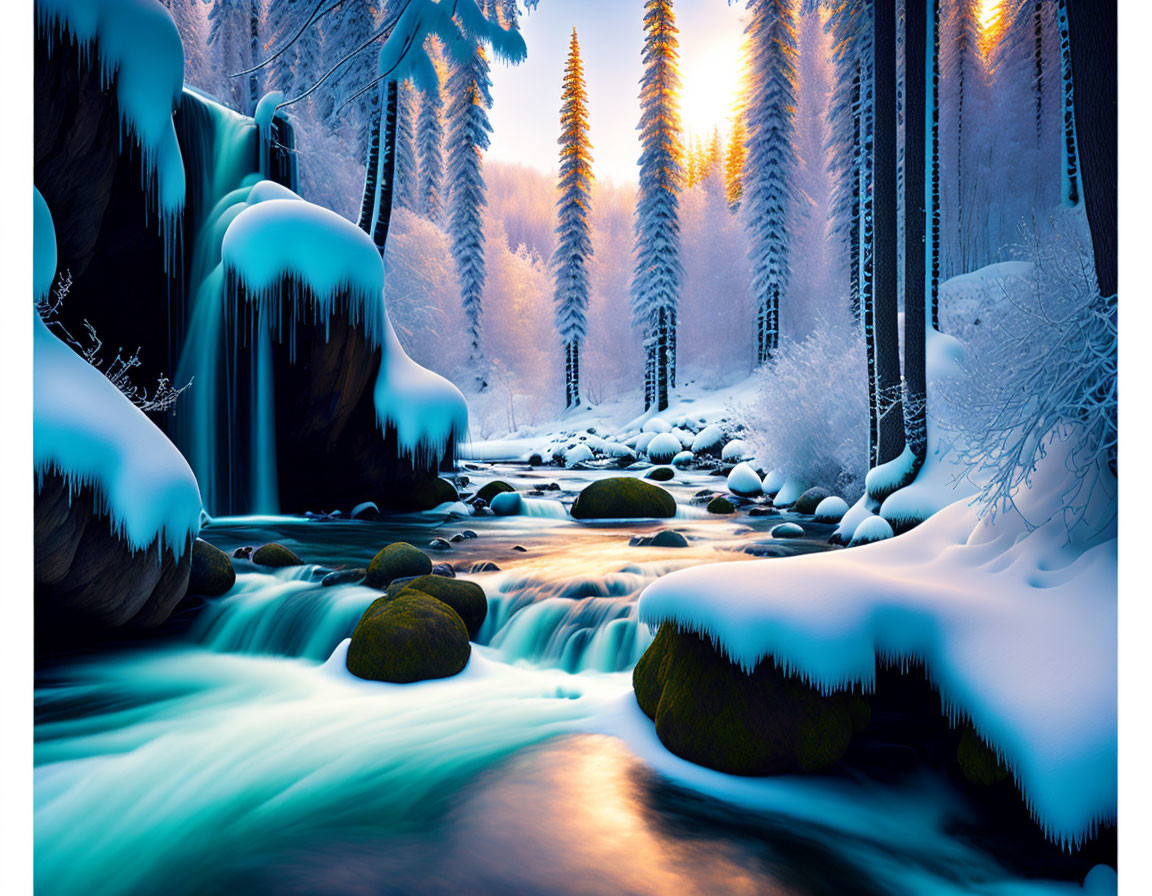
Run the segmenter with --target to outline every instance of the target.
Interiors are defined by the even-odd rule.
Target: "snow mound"
[[[722,460],[738,460],[750,456],[750,450],[745,442],[739,439],[735,439],[726,443],[722,450],[721,455]]]
[[[762,492],[762,486],[760,478],[747,462],[742,462],[732,469],[727,478],[727,487],[730,492],[739,496],[750,497],[759,496]]]
[[[966,716],[1013,773],[1028,806],[1049,837],[1065,845],[1081,843],[1102,822],[1117,817],[1117,600],[1117,553],[1114,526],[1083,542],[1070,544],[1062,520],[1054,517],[1032,531],[1019,511],[980,520],[977,509],[960,500],[905,535],[849,551],[695,568],[669,574],[649,586],[640,597],[639,616],[651,627],[667,622],[709,637],[732,661],[749,670],[768,655],[825,692],[855,687],[874,688],[877,664],[922,660],[953,722]],[[1046,475],[1037,474],[1034,492],[1058,492],[1061,458],[1053,452]]]
[[[665,432],[657,435],[647,444],[646,451],[650,460],[655,463],[665,464],[671,461],[682,449],[681,441],[669,432]]]
[[[671,425],[659,417],[652,417],[642,425],[642,432],[660,434],[669,433],[672,429]]]
[[[787,475],[781,470],[776,469],[771,471],[765,475],[762,484],[762,489],[765,494],[773,495],[777,494],[787,481]]]
[[[670,432],[674,436],[680,441],[682,447],[686,449],[690,449],[695,437],[693,433],[676,425]]]
[[[163,433],[104,376],[60,340],[44,325],[34,308],[33,375],[33,437],[34,469],[39,483],[50,473],[60,474],[74,491],[89,485],[95,493],[98,509],[108,514],[113,532],[137,552],[159,540],[178,560],[198,532],[202,503],[195,478],[185,459]],[[40,192],[34,188],[34,286],[37,299],[48,294],[56,272],[56,240],[50,212]]]
[[[680,467],[685,467],[692,463],[694,459],[694,455],[690,450],[686,450],[680,452],[673,457],[671,462],[673,466]]]
[[[693,453],[699,453],[713,448],[724,438],[724,430],[718,424],[709,424],[696,435],[693,440],[690,447]]]
[[[565,464],[570,467],[578,463],[584,462],[593,459],[594,455],[592,450],[586,443],[579,443],[565,450],[563,455]]]
[[[894,536],[894,532],[889,522],[881,517],[877,516],[871,516],[864,520],[856,527],[850,543],[853,547],[889,539]]]
[[[788,477],[779,489],[773,502],[774,506],[779,507],[789,506],[794,503],[811,487],[810,483],[796,477]]]
[[[56,39],[74,39],[84,60],[95,54],[103,88],[107,90],[114,82],[121,129],[140,149],[144,190],[158,210],[168,263],[172,262],[179,220],[184,208],[186,183],[184,165],[171,113],[179,103],[183,88],[184,56],[180,35],[166,10],[155,0],[36,0],[37,31],[48,43],[50,53]]]
[[[814,518],[819,522],[839,522],[849,510],[849,506],[845,500],[838,496],[831,496],[821,501],[815,510]]]
[[[278,339],[284,338],[283,297],[289,300],[292,317],[287,327],[290,346],[294,345],[295,322],[307,320],[327,326],[336,310],[346,311],[352,324],[361,327],[373,347],[384,343],[383,265],[372,239],[355,225],[330,210],[296,199],[269,199],[252,203],[248,205],[227,228],[221,247],[225,281],[243,287],[246,299],[271,326]]]

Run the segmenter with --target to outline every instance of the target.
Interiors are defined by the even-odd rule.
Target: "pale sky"
[[[528,164],[546,172],[556,170],[561,88],[571,30],[577,28],[587,83],[593,160],[597,178],[636,181],[638,156],[639,82],[642,72],[643,0],[542,0],[536,10],[522,17],[521,29],[528,48],[528,59],[518,66],[493,65],[492,143],[488,158]],[[739,82],[744,3],[725,0],[676,0],[675,9],[680,35],[681,109],[685,132],[707,138],[715,125],[726,133]]]

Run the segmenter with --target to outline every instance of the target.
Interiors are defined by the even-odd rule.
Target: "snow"
[[[281,290],[286,279],[297,281],[307,287],[309,310],[302,307],[304,297],[296,290],[289,290],[292,315],[288,337],[294,339],[294,322],[307,319],[327,325],[339,299],[347,302],[346,310],[352,323],[361,327],[373,347],[384,343],[383,265],[371,237],[333,211],[296,199],[269,199],[249,204],[228,227],[221,246],[225,280],[238,282],[245,288],[247,300],[269,318],[278,337],[283,338]]]
[[[670,432],[664,432],[656,435],[647,445],[646,451],[650,460],[656,463],[669,463],[682,449],[681,441]]]
[[[179,104],[183,88],[184,54],[179,34],[167,11],[155,0],[36,0],[37,31],[48,38],[50,52],[55,39],[66,36],[76,41],[85,60],[95,52],[103,87],[115,84],[120,127],[140,148],[143,183],[150,198],[158,208],[169,263],[175,246],[177,224],[185,202],[185,171],[171,111]]]
[[[878,516],[871,516],[864,520],[856,527],[850,543],[853,547],[892,538],[894,534],[892,527],[888,521]]]
[[[787,476],[782,470],[776,469],[766,474],[763,480],[762,487],[764,494],[776,495],[787,481]]]
[[[594,455],[592,450],[586,443],[579,443],[564,451],[564,461],[567,466],[573,466],[578,463],[587,461],[592,459]]]
[[[670,432],[672,428],[670,424],[660,417],[652,417],[642,425],[642,432],[649,433],[661,434]]]
[[[270,133],[273,120],[278,106],[283,103],[285,97],[283,91],[273,90],[263,95],[257,105],[254,115],[255,122],[262,135]]]
[[[691,464],[694,459],[694,454],[689,450],[679,452],[673,457],[671,462],[673,466],[680,467],[686,467]]]
[[[385,342],[382,360],[375,387],[374,398],[378,422],[382,427],[395,426],[401,454],[420,463],[437,463],[450,447],[463,441],[466,436],[468,421],[468,408],[462,393],[448,380],[420,366],[410,359],[404,350],[386,313],[382,313]]]
[[[769,655],[824,691],[874,686],[876,664],[922,660],[952,720],[968,717],[1013,773],[1031,812],[1051,838],[1065,845],[1080,843],[1100,822],[1116,818],[1117,784],[1116,596],[1117,556],[1114,524],[1071,543],[1055,508],[1061,492],[1063,459],[1054,451],[1035,474],[1033,490],[1021,497],[1022,507],[989,520],[963,500],[951,505],[911,532],[880,543],[839,552],[689,569],[660,578],[640,596],[639,618],[654,628],[665,621],[709,636],[729,658],[747,670]]]
[[[760,478],[752,467],[747,462],[742,462],[732,469],[727,478],[727,489],[734,494],[747,497],[759,496],[763,490]]]
[[[690,446],[692,453],[698,453],[709,450],[718,444],[724,438],[724,431],[718,424],[709,424],[700,431],[694,438]]]
[[[777,507],[781,507],[790,505],[796,502],[812,485],[806,481],[795,477],[788,477],[777,493],[773,503]]]
[[[817,507],[814,516],[818,521],[827,522],[839,522],[849,510],[849,506],[845,500],[838,496],[831,496],[821,501]]]
[[[490,503],[490,507],[494,514],[500,516],[515,516],[524,514],[524,498],[517,492],[504,492],[494,496]]]
[[[195,477],[181,454],[154,424],[102,374],[56,337],[33,309],[33,409],[34,469],[39,483],[47,473],[63,475],[72,491],[88,485],[94,489],[98,509],[108,513],[113,531],[135,551],[146,549],[158,539],[178,560],[200,529],[201,500]],[[34,288],[38,300],[49,293],[56,268],[56,240],[50,211],[39,191],[34,189]]]
[[[738,439],[734,439],[726,444],[722,450],[721,455],[722,460],[738,460],[742,458],[750,456],[750,451],[746,443],[742,440]]]

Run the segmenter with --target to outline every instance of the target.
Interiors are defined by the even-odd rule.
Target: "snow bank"
[[[185,459],[160,430],[103,375],[50,332],[33,309],[33,405],[34,469],[39,483],[50,472],[63,476],[74,491],[89,485],[95,492],[98,510],[108,513],[113,531],[134,550],[144,550],[159,538],[178,560],[199,529],[201,501],[195,478]],[[34,188],[34,288],[38,299],[49,293],[56,268],[56,240],[50,212],[40,192]]]
[[[383,294],[384,273],[378,250],[369,236],[345,218],[329,210],[298,199],[275,198],[253,202],[250,195],[248,208],[242,211],[228,227],[223,240],[222,253],[225,280],[230,284],[244,286],[246,300],[270,323],[278,339],[284,336],[282,291],[286,281],[301,288],[287,289],[292,314],[287,333],[290,346],[294,343],[295,322],[307,320],[327,327],[331,316],[339,310],[346,312],[352,325],[360,326],[373,347],[383,344],[385,325]]]
[[[1021,513],[1042,521],[1045,503],[1058,502],[1062,459],[1054,453],[1038,473],[1030,505],[985,521],[964,501],[956,502],[908,534],[847,551],[690,569],[665,576],[647,588],[639,600],[640,619],[653,627],[665,622],[709,636],[730,659],[749,670],[768,655],[824,691],[874,686],[877,662],[923,661],[952,719],[968,717],[1013,773],[1031,812],[1051,838],[1066,845],[1080,843],[1102,821],[1115,819],[1117,806],[1116,545],[1114,526],[1081,543],[1070,545],[1061,519],[1052,518],[1031,532]]]
[[[466,436],[468,421],[467,404],[461,392],[448,380],[422,367],[411,360],[403,348],[381,303],[385,342],[381,366],[376,380],[374,397],[377,419],[382,428],[395,427],[401,454],[420,465],[437,464],[450,447],[460,443]]]
[[[114,84],[121,128],[140,149],[144,189],[158,209],[169,263],[177,236],[177,226],[185,202],[185,171],[171,111],[179,104],[183,88],[184,54],[179,34],[167,11],[155,0],[36,0],[37,31],[48,41],[50,53],[56,38],[75,40],[86,62],[94,51],[105,91]]]

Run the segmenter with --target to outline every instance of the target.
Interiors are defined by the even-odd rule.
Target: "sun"
[[[706,47],[684,47],[681,56],[681,70],[682,86],[680,100],[682,122],[686,134],[706,139],[716,127],[727,132],[732,113],[739,97],[743,67],[740,38],[718,41]]]
[[[977,21],[979,28],[981,45],[985,53],[989,52],[998,40],[1003,29],[1003,0],[979,0],[977,15]]]

